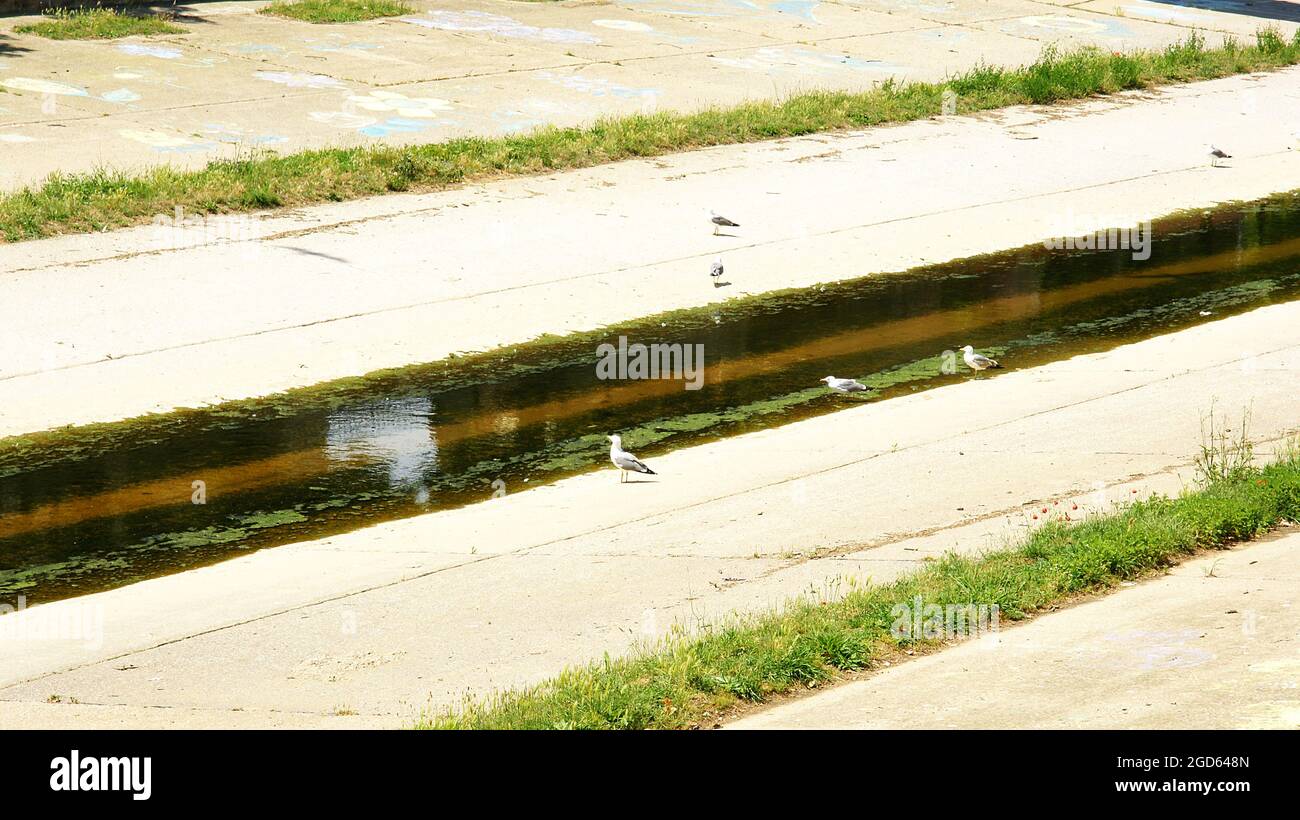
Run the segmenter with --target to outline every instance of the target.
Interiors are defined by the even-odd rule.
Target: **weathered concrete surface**
[[[724,148],[419,196],[395,196],[178,230],[157,227],[0,247],[0,436],[235,399],[527,340],[541,334],[589,329],[676,308],[709,304],[727,296],[809,285],[1003,249],[1082,230],[1177,210],[1300,187],[1300,153],[1284,111],[1295,111],[1298,69],[1060,107],[913,123],[906,126]],[[711,206],[743,223],[733,236],[712,237],[705,212]],[[717,290],[707,276],[710,259],[722,253],[734,287]],[[1214,138],[1235,154],[1229,168],[1209,168],[1205,147]]]
[[[622,652],[671,625],[763,608],[809,589],[833,592],[837,576],[885,581],[948,549],[975,553],[1025,531],[1038,508],[1095,510],[1150,491],[1176,493],[1192,477],[1187,466],[1200,440],[1200,417],[1214,399],[1231,418],[1249,403],[1256,438],[1273,440],[1300,425],[1300,302],[1274,306],[1111,351],[956,385],[668,454],[656,460],[657,480],[620,486],[612,469],[488,502],[262,552],[206,568],[31,609],[28,629],[0,642],[0,726],[45,725],[53,708],[77,700],[76,719],[92,725],[221,723],[220,711],[230,711],[232,725],[302,725],[353,710],[345,725],[401,725],[425,707],[454,703],[463,692],[526,684],[608,652]],[[68,624],[63,635],[37,639],[42,625]],[[55,694],[64,702],[33,710]]]
[[[1182,564],[1160,578],[957,646],[791,702],[780,704],[730,724],[735,729],[840,728],[848,729],[1021,728],[1086,729],[1300,729],[1300,534],[1291,526],[1274,537]]]
[[[1300,16],[1291,2],[1243,4],[1206,0],[1190,8],[1143,0],[1085,3],[989,0],[632,0],[530,3],[501,0],[414,0],[415,15],[359,23],[318,25],[256,14],[265,2],[195,3],[178,7],[186,34],[107,41],[54,41],[12,31],[27,17],[0,19],[0,148],[0,190],[37,180],[51,173],[167,164],[189,167],[255,150],[291,152],[319,146],[434,142],[465,134],[494,135],[524,131],[542,124],[576,125],[607,115],[666,109],[687,110],[820,88],[865,89],[889,78],[934,80],[983,62],[1010,66],[1033,60],[1047,43],[1121,49],[1164,46],[1200,29],[1214,45],[1225,35],[1248,36],[1269,23],[1290,37]]]

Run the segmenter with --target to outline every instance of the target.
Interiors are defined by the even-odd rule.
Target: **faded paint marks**
[[[945,15],[956,13],[958,9],[956,3],[949,0],[855,0],[852,5],[884,9],[888,10],[926,14]]]
[[[1113,20],[1075,17],[1064,15],[1042,15],[1023,17],[1002,26],[1003,32],[1014,33],[1019,29],[1022,33],[1027,29],[1077,35],[1098,35],[1108,37],[1128,39],[1134,36],[1133,32],[1127,27]]]
[[[90,95],[86,89],[76,86],[47,80],[18,77],[0,82],[0,86],[10,89],[48,95],[84,97]]]
[[[175,48],[134,43],[117,44],[117,50],[123,53],[134,56],[147,56],[169,60],[179,59],[183,56],[181,50]]]
[[[634,5],[642,11],[684,17],[733,17],[756,14],[763,15],[780,15],[796,17],[812,23],[820,24],[814,13],[821,4],[821,0],[769,0],[763,4],[750,0],[725,0],[721,4],[687,0],[683,2],[663,2],[659,0],[623,0],[630,5]]]
[[[375,122],[376,118],[343,111],[333,112],[312,112],[307,116],[314,121],[332,127],[349,130],[360,129]]]
[[[342,111],[330,112],[312,112],[308,115],[313,121],[332,127],[356,131],[365,136],[383,138],[396,134],[420,132],[435,125],[450,125],[450,121],[440,119],[440,115],[453,110],[454,106],[448,100],[430,97],[411,97],[398,93],[380,89],[364,94],[347,96]],[[380,115],[372,116],[362,112]]]
[[[348,106],[374,112],[392,112],[401,117],[410,118],[432,118],[443,112],[452,110],[452,104],[444,99],[428,97],[408,97],[399,93],[383,90],[375,90],[368,94],[349,96],[347,100]]]
[[[769,8],[777,13],[793,15],[812,22],[819,22],[813,14],[815,8],[820,4],[819,0],[780,0],[780,2],[770,3]]]
[[[159,152],[178,152],[182,153],[209,150],[215,147],[214,143],[194,141],[186,137],[154,129],[124,129],[117,131],[120,137],[148,146]]]
[[[239,45],[236,49],[239,53],[248,54],[283,54],[287,53],[286,49],[278,45],[259,43],[245,43]]]
[[[248,144],[264,146],[281,144],[289,142],[288,137],[274,134],[260,134],[231,123],[209,123],[204,126],[202,133],[220,143],[243,145]]]
[[[141,100],[141,95],[127,88],[120,88],[115,90],[107,92],[101,95],[99,99],[109,102],[123,104],[127,104]]]
[[[346,51],[359,52],[367,52],[382,49],[381,45],[365,42],[343,42],[338,37],[331,40],[322,41],[309,39],[304,41],[310,50],[319,52],[334,53]]]
[[[296,72],[278,72],[259,71],[254,74],[259,79],[293,88],[322,89],[341,89],[346,87],[344,83],[327,75]]]
[[[597,19],[592,21],[592,25],[617,31],[639,33],[650,33],[654,31],[653,27],[647,24],[636,21],[617,19]]]
[[[597,44],[601,42],[595,35],[577,30],[560,28],[545,28],[524,24],[504,15],[475,11],[438,11],[429,11],[423,17],[400,17],[399,21],[427,28],[449,31],[468,32],[479,32],[507,38],[537,40],[547,42],[577,44]]]
[[[802,48],[774,47],[765,47],[743,56],[714,56],[709,59],[717,63],[744,70],[774,73],[788,72],[799,73],[825,73],[845,70],[875,72],[888,74],[904,71],[905,67],[882,61],[861,59],[844,55],[820,52]]]
[[[655,99],[661,92],[658,88],[628,86],[603,78],[589,78],[575,74],[561,75],[548,71],[541,71],[536,76],[540,79],[560,86],[570,90],[598,97],[611,96],[625,98]]]
[[[120,43],[115,46],[116,50],[124,54],[136,57],[148,57],[167,61],[172,64],[184,66],[190,68],[210,68],[216,65],[227,61],[225,57],[209,56],[190,58],[185,58],[181,49],[167,46],[152,45],[139,43]]]
[[[1208,26],[1214,22],[1214,18],[1208,15],[1191,12],[1175,8],[1166,8],[1158,6],[1138,5],[1126,5],[1120,7],[1125,16],[1140,17],[1165,22],[1172,22],[1204,26]]]

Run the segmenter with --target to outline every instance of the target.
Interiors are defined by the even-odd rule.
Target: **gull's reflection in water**
[[[438,470],[438,445],[436,432],[431,423],[433,408],[431,400],[424,397],[405,397],[343,407],[330,414],[327,420],[326,441],[325,447],[328,458],[341,466],[362,467],[385,471],[390,489],[413,489],[417,503],[428,501],[427,479]]]

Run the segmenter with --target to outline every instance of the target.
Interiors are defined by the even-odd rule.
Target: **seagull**
[[[1211,158],[1211,163],[1212,167],[1218,167],[1219,160],[1231,158],[1231,155],[1225,152],[1211,144],[1209,154]]]
[[[620,483],[624,483],[627,471],[656,475],[656,473],[634,455],[622,449],[621,436],[616,434],[607,437],[612,442],[610,450],[610,458],[612,462],[620,471]]]
[[[714,226],[714,235],[718,235],[718,227],[740,227],[739,223],[736,223],[727,218],[720,215],[713,211],[710,211],[711,221]]]
[[[724,267],[720,256],[715,258],[711,265],[710,272],[710,276],[716,280],[724,274]]]
[[[972,346],[967,345],[962,348],[964,362],[973,370],[980,371],[987,369],[1000,369],[1001,365],[997,361],[975,352]]]
[[[832,376],[827,376],[821,380],[831,389],[837,392],[844,393],[849,393],[869,390],[866,386],[856,380],[843,378],[839,378]]]

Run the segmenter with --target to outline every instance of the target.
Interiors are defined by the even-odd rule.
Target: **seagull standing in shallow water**
[[[963,358],[968,367],[978,372],[987,369],[1000,369],[1001,365],[997,361],[975,352],[971,345],[967,345],[962,348]]]
[[[608,437],[611,442],[610,455],[611,462],[620,469],[620,483],[624,483],[627,471],[656,475],[656,473],[634,455],[623,450],[620,435],[615,434]]]
[[[866,386],[856,380],[843,378],[839,378],[832,376],[827,376],[821,380],[831,389],[837,392],[844,393],[859,392],[869,390]]]
[[[1211,163],[1212,167],[1218,167],[1219,160],[1224,159],[1230,159],[1232,156],[1211,144],[1209,147],[1209,154],[1211,158]]]
[[[718,229],[721,227],[740,227],[739,223],[736,223],[731,220],[710,210],[711,221],[714,226],[714,235],[718,235]]]

